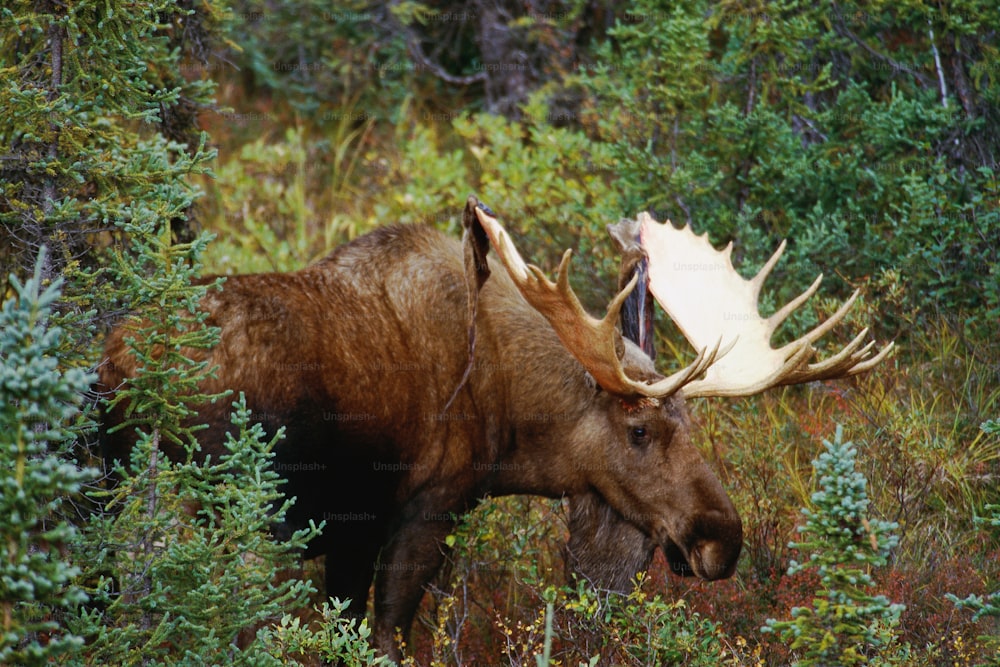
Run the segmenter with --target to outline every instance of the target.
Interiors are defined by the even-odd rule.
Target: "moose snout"
[[[729,578],[734,574],[741,549],[742,541],[738,542],[734,548],[731,543],[725,543],[718,541],[706,541],[700,544],[695,545],[689,556],[695,574],[706,581]]]
[[[735,511],[709,511],[697,516],[691,523],[685,539],[679,544],[669,540],[662,546],[673,573],[683,576],[696,576],[701,579],[710,581],[728,578],[734,574],[737,562],[742,549],[743,533],[741,519]]]
[[[705,580],[714,580],[727,578],[733,575],[742,548],[743,538],[742,522],[738,514],[734,511],[710,512],[699,519],[701,537],[696,539],[689,553],[689,557],[696,575]]]

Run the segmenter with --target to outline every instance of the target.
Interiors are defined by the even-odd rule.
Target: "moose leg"
[[[406,638],[426,586],[442,565],[445,555],[444,539],[453,529],[454,523],[449,512],[433,513],[422,510],[408,512],[392,537],[383,549],[376,569],[374,609],[375,615],[374,642],[376,647],[398,663],[403,659],[395,637],[398,628]]]
[[[369,529],[345,534],[343,530],[330,544],[326,552],[325,579],[325,587],[327,595],[341,600],[348,599],[352,600],[346,613],[361,620],[366,615],[368,595],[375,569],[375,565],[381,542],[384,538],[383,527],[376,526]]]

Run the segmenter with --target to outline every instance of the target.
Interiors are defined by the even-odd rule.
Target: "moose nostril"
[[[716,540],[711,541],[704,541],[695,546],[691,551],[691,559],[698,563],[699,575],[703,579],[711,581],[730,577],[735,571],[737,561],[741,548],[733,549],[731,544]]]
[[[692,544],[688,553],[688,560],[700,578],[711,581],[730,577],[734,574],[737,562],[742,549],[742,521],[735,511],[714,510],[702,513],[692,527]]]

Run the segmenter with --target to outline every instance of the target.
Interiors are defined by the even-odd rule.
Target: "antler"
[[[661,398],[671,395],[702,374],[720,357],[720,341],[704,346],[693,363],[681,371],[653,383],[634,380],[627,376],[621,364],[624,346],[616,325],[623,302],[636,285],[638,275],[633,278],[610,303],[605,317],[598,321],[585,311],[569,284],[569,267],[572,251],[565,252],[559,266],[557,282],[553,283],[535,266],[526,264],[517,251],[506,232],[496,219],[478,206],[476,214],[492,245],[516,286],[529,304],[546,318],[565,347],[587,370],[604,390],[622,396],[641,396]]]
[[[868,358],[875,341],[862,345],[869,329],[864,329],[836,355],[816,363],[807,363],[816,351],[812,344],[843,319],[858,295],[857,291],[827,320],[797,340],[776,349],[771,347],[770,341],[778,326],[797,308],[816,292],[822,279],[820,274],[808,289],[768,318],[761,317],[757,306],[761,287],[787,246],[784,241],[752,280],[746,280],[736,273],[731,261],[732,244],[721,251],[714,250],[705,235],[696,236],[688,226],[677,230],[669,221],[663,225],[644,212],[639,217],[643,247],[649,257],[650,291],[695,349],[701,349],[722,334],[733,348],[727,355],[708,368],[704,379],[693,381],[683,387],[684,396],[749,396],[775,386],[850,376],[866,371],[883,360],[893,348],[892,342],[873,357]]]

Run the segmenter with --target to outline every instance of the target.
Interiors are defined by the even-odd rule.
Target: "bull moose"
[[[759,316],[756,297],[784,245],[752,281],[742,279],[727,256],[690,231],[656,222],[646,214],[612,229],[625,257],[619,292],[600,321],[587,314],[569,285],[569,250],[563,257],[555,284],[523,261],[493,212],[470,196],[463,217],[463,242],[420,225],[389,225],[360,237],[299,272],[235,275],[201,301],[208,323],[221,331],[215,348],[197,354],[219,368],[216,378],[205,381],[204,391],[239,390],[269,432],[286,425],[286,437],[277,445],[275,465],[286,479],[285,492],[298,499],[285,519],[293,529],[326,518],[325,532],[311,543],[306,557],[326,554],[326,592],[352,601],[351,611],[361,616],[374,578],[374,643],[397,662],[401,656],[393,634],[408,631],[424,590],[445,559],[444,541],[459,516],[486,495],[531,494],[571,500],[569,568],[602,586],[621,590],[660,546],[674,572],[712,580],[732,576],[742,545],[742,519],[691,440],[686,397],[751,395],[777,385],[846,376],[865,371],[884,358],[892,344],[873,357],[864,330],[838,355],[813,364],[814,342],[846,313],[854,297],[816,330],[776,350],[768,342],[779,323],[818,288],[818,279],[805,293],[767,319]],[[651,293],[698,351],[691,365],[664,377],[650,356]],[[109,334],[99,382],[111,393],[141,370],[125,343],[127,323]],[[200,405],[197,421],[208,425],[199,438],[204,453],[218,456],[231,421],[222,403]],[[125,459],[136,438],[128,430],[106,431],[124,418],[119,404],[103,416],[105,456]],[[625,337],[617,320],[628,313]]]

